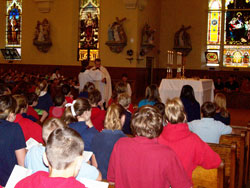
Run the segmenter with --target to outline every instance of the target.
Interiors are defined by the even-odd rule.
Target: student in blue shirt
[[[0,152],[1,150],[0,159],[0,185],[4,187],[5,186],[14,167],[17,164],[21,166],[24,166],[24,160],[26,152],[26,145],[23,133],[21,128],[19,124],[17,123],[12,123],[15,119],[15,114],[16,102],[14,98],[9,95],[2,95],[4,96],[0,96]]]
[[[146,89],[145,94],[145,99],[141,100],[138,105],[139,109],[142,106],[149,105],[153,106],[156,103],[161,102],[157,85],[153,84],[149,85]]]
[[[113,148],[115,144],[121,137],[125,137],[126,135],[122,132],[122,128],[125,121],[125,112],[126,110],[119,104],[112,103],[107,110],[107,111],[104,123],[104,127],[105,129],[101,132],[95,135],[92,142],[92,149],[96,157],[97,163],[98,163],[98,167],[100,170],[102,174],[103,179],[107,179],[107,173],[109,162],[110,156],[112,152]]]

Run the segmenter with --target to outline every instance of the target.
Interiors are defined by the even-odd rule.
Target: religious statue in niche
[[[109,25],[108,34],[108,42],[107,40],[106,45],[108,45],[111,51],[116,53],[120,53],[127,44],[127,37],[122,24],[126,19],[126,18],[119,20],[119,18],[116,18],[116,21]]]
[[[154,35],[156,30],[152,28],[149,24],[146,23],[143,28],[142,30],[141,47],[140,53],[142,56],[149,52],[150,51],[155,47],[154,42]]]
[[[192,27],[191,26],[185,27],[183,24],[180,29],[175,33],[174,40],[174,50],[178,51],[176,52],[180,52],[184,55],[182,56],[187,56],[192,49],[191,39],[190,34],[186,31],[188,30]]]
[[[52,43],[50,37],[50,27],[49,23],[47,19],[44,19],[42,22],[38,21],[37,20],[37,24],[35,32],[35,36],[33,40],[33,44],[37,47],[38,50],[45,53],[48,52],[48,51],[52,45]]]
[[[93,49],[97,49],[98,37],[98,18],[97,14],[92,15],[91,12],[88,12],[86,16],[86,18],[84,13],[81,13],[82,17],[80,23],[81,24],[80,29],[81,29],[80,34],[80,40],[81,48],[89,49],[87,48]],[[84,10],[83,8],[81,12],[85,11]]]

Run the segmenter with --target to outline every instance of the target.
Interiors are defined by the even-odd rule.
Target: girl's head
[[[70,104],[66,104],[66,108],[62,117],[66,124],[69,124],[73,122],[77,122],[80,118],[86,121],[90,118],[91,110],[91,106],[88,100],[84,98],[79,98],[75,100]]]
[[[119,104],[112,103],[107,110],[106,117],[105,116],[104,126],[106,129],[113,130],[121,130],[123,126],[125,119],[125,109]]]
[[[27,110],[28,105],[26,97],[23,95],[13,95],[14,99],[15,99],[17,104],[16,108],[16,112],[17,114],[21,113],[25,113]]]
[[[4,96],[0,96],[0,119],[3,120],[14,121],[15,117],[16,101],[11,95],[2,95]]]
[[[180,99],[178,98],[174,98],[172,99],[168,99],[165,106],[165,110],[166,120],[172,124],[185,123],[187,120],[186,114],[184,108],[184,107]]]
[[[157,85],[153,84],[151,85],[149,85],[146,89],[145,94],[145,98],[150,101],[157,101],[159,102],[160,100],[159,93]]]
[[[84,86],[83,91],[88,92],[88,93],[94,90],[95,89],[95,85],[91,82],[87,82]]]
[[[222,109],[226,110],[226,99],[225,95],[221,93],[218,93],[215,95],[214,102],[216,106],[217,110]]]
[[[229,112],[227,111],[226,104],[226,99],[225,95],[221,93],[217,93],[215,96],[214,101],[215,107],[216,105],[216,109],[217,113],[219,111],[222,116],[226,118],[229,116]]]
[[[195,102],[196,101],[193,88],[191,87],[193,86],[188,85],[184,85],[182,88],[180,98],[185,98],[191,101],[191,102]]]

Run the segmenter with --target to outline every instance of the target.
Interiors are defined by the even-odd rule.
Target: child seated
[[[91,120],[94,126],[99,132],[103,130],[101,129],[104,129],[104,121],[106,113],[105,110],[100,109],[99,106],[101,106],[102,97],[100,91],[96,89],[93,90],[93,91],[89,93],[89,102],[91,106]]]
[[[85,188],[86,187],[75,179],[75,178],[78,173],[80,168],[80,164],[82,163],[83,159],[82,153],[84,149],[84,145],[83,141],[78,133],[72,129],[68,128],[58,128],[53,131],[48,138],[48,141],[46,147],[44,156],[44,160],[45,164],[49,166],[49,173],[42,171],[37,172],[32,175],[27,177],[19,182],[15,187],[20,188],[24,187],[26,188],[30,188],[37,187],[35,188],[50,187],[66,187],[64,188],[73,187]]]
[[[122,130],[124,133],[125,134],[129,134],[131,135],[132,133],[130,125],[131,121],[131,117],[132,115],[130,111],[128,109],[131,103],[131,99],[129,95],[127,93],[123,93],[119,95],[118,94],[118,99],[117,99],[119,104],[125,108],[125,122],[122,128]]]
[[[68,84],[64,84],[61,89],[62,89],[62,93],[65,97],[65,99],[67,102],[68,103],[72,103],[73,101],[73,95],[71,93],[71,89],[69,85]]]
[[[60,118],[61,118],[61,117],[63,114],[65,110],[65,107],[64,107],[67,102],[65,99],[65,96],[61,94],[57,95],[54,98],[54,105],[56,106],[51,106],[49,110],[49,118],[51,117]]]
[[[122,79],[123,83],[127,86],[127,92],[130,97],[132,96],[132,92],[130,84],[127,82],[128,78],[128,75],[125,73],[122,74]]]
[[[16,109],[16,117],[14,121],[14,122],[19,123],[19,124],[21,127],[26,141],[30,139],[28,138],[32,138],[34,139],[38,142],[43,143],[42,136],[42,129],[40,125],[27,118],[25,118],[20,114],[26,113],[28,105],[25,96],[21,95],[15,95],[13,96],[15,99],[17,104]]]
[[[43,155],[45,152],[45,147],[40,145],[32,147],[29,151],[28,149],[28,151],[25,158],[25,167],[32,170],[33,174],[34,173],[38,171],[44,171],[48,172],[49,170],[47,166],[43,163]],[[55,129],[68,127],[62,120],[55,118],[51,118],[47,120],[46,120],[44,124],[43,125],[43,139],[46,145],[49,136]],[[83,161],[79,172],[76,178],[77,179],[81,178],[85,178],[95,180],[102,180],[101,175],[97,169],[93,166],[89,165],[87,162]]]
[[[27,111],[27,115],[32,116],[38,121],[40,118],[37,112],[35,111],[34,106],[36,106],[38,102],[38,96],[34,93],[29,93],[25,96],[27,97],[28,106]]]
[[[23,133],[21,128],[18,123],[13,123],[13,122],[15,118],[15,112],[16,102],[14,98],[9,95],[3,95],[1,96],[0,97],[0,152],[1,150],[0,159],[0,185],[4,187],[15,165],[17,164],[21,166],[24,166],[24,161],[26,150],[25,151],[26,145]]]

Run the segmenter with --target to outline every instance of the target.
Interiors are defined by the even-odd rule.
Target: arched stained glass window
[[[79,61],[84,60],[90,60],[92,61],[99,57],[99,30],[100,10],[100,1],[98,0],[80,0],[79,21],[79,27],[78,48],[78,59]]]
[[[250,67],[249,55],[250,53],[250,4],[249,0],[209,0],[208,24],[207,41],[207,52],[216,52],[220,55],[221,53],[220,59],[222,62],[223,66],[230,67]],[[224,4],[224,7],[220,6]]]
[[[20,55],[21,55],[21,51],[22,33],[22,0],[6,0],[6,48],[16,48]]]

